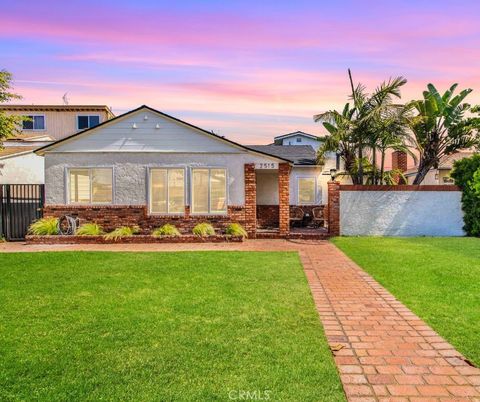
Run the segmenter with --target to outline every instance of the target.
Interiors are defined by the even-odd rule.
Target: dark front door
[[[0,184],[0,235],[4,237],[8,241],[17,241],[25,239],[30,224],[37,219],[42,218],[42,211],[44,200],[44,185],[32,184]]]

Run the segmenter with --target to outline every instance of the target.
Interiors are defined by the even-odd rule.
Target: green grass
[[[344,401],[339,379],[318,318],[298,256],[294,253],[190,252],[182,253],[141,253],[61,252],[57,253],[34,253],[0,254],[0,400],[138,400],[225,401],[246,391],[264,396],[266,390],[271,400],[314,401]]]
[[[332,241],[392,293],[452,344],[469,359],[480,366],[480,239],[474,238],[337,238]]]

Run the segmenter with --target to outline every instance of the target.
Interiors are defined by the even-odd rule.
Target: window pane
[[[43,116],[34,116],[34,129],[37,130],[44,130],[45,128],[45,117]]]
[[[169,169],[168,172],[168,213],[185,213],[184,190],[184,169]]]
[[[88,128],[89,119],[88,116],[78,116],[78,129],[84,129]]]
[[[226,211],[226,171],[223,169],[211,169],[210,174],[210,213],[222,212]]]
[[[298,190],[299,204],[315,204],[315,178],[298,178]]]
[[[22,123],[22,128],[25,130],[32,130],[33,128],[33,116],[23,116],[25,117],[29,119],[30,120],[24,120]]]
[[[88,169],[71,169],[70,172],[69,185],[70,183],[70,202],[75,203],[90,203],[90,177]]]
[[[209,169],[194,169],[192,172],[192,213],[208,213],[208,183]]]
[[[167,213],[167,171],[164,169],[152,169],[150,173],[150,209],[152,213]]]
[[[90,128],[99,125],[99,116],[93,115],[95,116],[89,116],[90,121],[89,122],[89,126]]]
[[[92,169],[92,203],[112,203],[112,169]]]

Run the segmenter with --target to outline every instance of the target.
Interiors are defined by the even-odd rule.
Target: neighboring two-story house
[[[300,131],[296,131],[294,132],[274,137],[274,145],[308,145],[312,147],[316,152],[321,144],[321,138],[317,137],[317,136]]]
[[[23,121],[20,134],[8,139],[3,142],[3,149],[0,149],[0,184],[44,184],[44,158],[34,154],[33,150],[62,139],[85,129],[91,128],[114,117],[110,108],[103,105],[9,105],[0,105],[0,110],[8,114],[26,116],[28,120]]]

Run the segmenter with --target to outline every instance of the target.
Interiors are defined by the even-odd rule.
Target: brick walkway
[[[257,251],[298,251],[329,343],[333,349],[341,345],[341,350],[333,351],[347,397],[352,401],[480,401],[480,370],[469,365],[455,349],[327,240],[314,242],[275,240],[252,240],[244,243],[198,244],[64,245],[60,246],[44,245],[25,245],[21,243],[0,243],[0,252],[89,250],[104,251],[169,251],[222,250]]]
[[[300,248],[300,256],[330,345],[343,345],[342,349],[334,353],[344,388],[349,400],[354,401],[480,401],[480,370],[469,365],[457,351],[434,331],[334,246],[327,243],[318,248]]]

